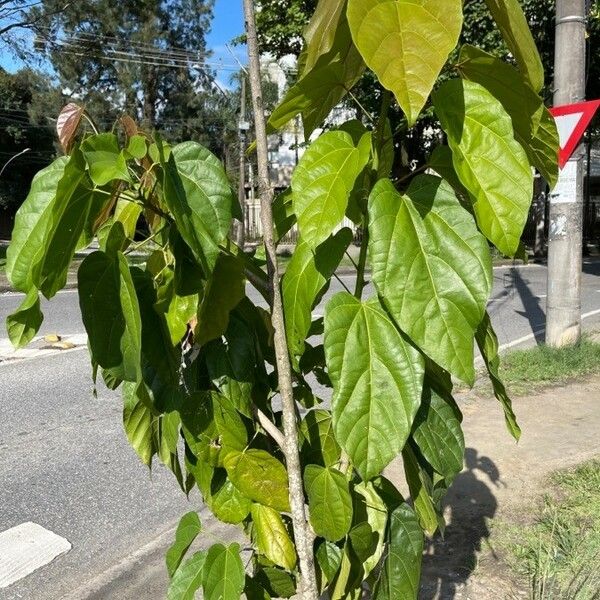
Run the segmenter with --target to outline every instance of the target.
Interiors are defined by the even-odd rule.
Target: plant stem
[[[267,138],[260,70],[260,59],[253,0],[243,0],[249,61],[249,77],[254,112],[259,190],[261,205],[261,218],[269,278],[272,294],[271,319],[274,330],[274,340],[279,390],[282,402],[284,435],[285,439],[284,451],[289,479],[289,495],[294,535],[299,560],[300,574],[300,597],[304,600],[318,600],[319,596],[314,565],[313,540],[306,516],[301,466],[299,452],[296,409],[293,393],[291,368],[285,331],[283,308],[275,244],[273,234],[274,230],[272,208],[274,194],[269,179]]]
[[[368,230],[368,223],[366,215],[363,216],[362,233],[362,238],[361,242],[355,289],[355,297],[360,300],[362,297],[362,293],[366,283],[364,275],[366,266],[369,233]]]
[[[374,136],[373,144],[375,149],[371,179],[373,184],[377,182],[380,159],[381,150],[384,140],[387,116],[391,103],[391,93],[385,89],[382,95],[380,114]],[[357,269],[357,276],[354,296],[360,300],[366,283],[364,275],[366,266],[367,254],[369,240],[368,221],[367,211],[363,210],[362,237],[358,264]]]

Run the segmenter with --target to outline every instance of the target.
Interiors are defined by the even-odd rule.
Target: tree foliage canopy
[[[532,196],[532,166],[546,169],[549,180],[557,174],[558,133],[540,95],[540,60],[518,3],[485,0],[516,60],[514,65],[459,40],[465,24],[460,0],[320,0],[305,32],[297,79],[269,118],[271,132],[300,116],[308,133],[321,129],[299,162],[289,189],[271,204],[263,201],[266,260],[235,245],[229,235],[237,204],[223,165],[209,149],[194,141],[170,144],[126,119],[107,132],[78,132],[85,110],[71,103],[59,116],[59,137],[66,154],[36,175],[29,196],[18,213],[5,268],[12,285],[25,294],[21,307],[6,319],[10,338],[17,347],[30,342],[41,325],[40,294],[51,299],[64,284],[73,253],[96,240],[99,248],[87,256],[78,271],[80,308],[89,339],[94,378],[122,391],[124,432],[139,458],[150,467],[155,457],[170,470],[185,494],[197,486],[207,507],[223,522],[239,525],[251,546],[242,563],[239,544],[216,544],[194,553],[190,548],[203,528],[196,515],[184,514],[167,557],[171,600],[190,599],[201,586],[206,600],[293,597],[315,600],[325,591],[334,600],[356,600],[367,587],[375,600],[417,599],[425,536],[444,528],[443,497],[461,469],[465,449],[461,410],[453,395],[454,379],[474,383],[474,344],[479,348],[510,433],[518,440],[520,431],[509,396],[499,377],[498,343],[486,308],[493,282],[490,246],[515,257]],[[392,135],[409,136],[409,126],[424,113],[443,130],[446,141],[431,157],[430,172],[397,177]],[[352,90],[366,71],[380,84],[378,117],[349,121],[323,132],[328,113]],[[360,227],[360,251],[354,287],[322,300],[353,236],[342,224],[346,215]],[[280,287],[273,237],[280,238],[296,223],[300,238]],[[409,503],[381,472],[394,461],[403,468],[412,498]],[[151,252],[144,267],[128,265],[127,253],[145,247]],[[143,214],[150,228],[146,239],[134,244],[135,226]],[[266,180],[266,134],[260,137],[261,170]],[[392,131],[390,111],[401,112],[402,127]],[[253,52],[253,86],[260,80],[257,53]],[[515,110],[515,95],[524,99],[527,111]],[[366,269],[370,269],[374,290],[367,295]]]

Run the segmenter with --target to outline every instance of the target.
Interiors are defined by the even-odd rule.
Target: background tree
[[[0,181],[0,210],[13,212],[26,197],[32,179],[36,172],[56,158],[55,137],[55,119],[48,115],[56,115],[62,104],[61,94],[51,83],[47,77],[31,69],[22,69],[13,75],[0,68],[0,170],[4,169]]]
[[[206,35],[210,28],[214,0],[113,0],[87,1],[69,4],[59,12],[55,12],[63,0],[43,0],[42,6],[32,8],[31,13],[56,13],[37,28],[36,46],[52,64],[62,88],[69,91],[72,98],[84,103],[102,125],[111,124],[119,113],[128,113],[145,128],[157,130],[169,140],[191,139],[200,140],[222,155],[228,135],[233,131],[231,98],[214,84],[215,76],[207,62]]]

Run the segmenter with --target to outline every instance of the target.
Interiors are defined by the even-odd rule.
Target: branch
[[[319,596],[314,563],[313,542],[305,510],[302,474],[299,452],[298,427],[295,402],[293,394],[291,365],[287,344],[275,242],[273,233],[274,229],[272,207],[274,195],[269,176],[269,159],[260,70],[260,58],[253,0],[243,0],[249,60],[249,77],[254,111],[259,190],[261,203],[261,217],[269,280],[272,295],[271,312],[271,319],[274,330],[274,341],[279,389],[282,401],[284,438],[284,451],[289,479],[289,495],[294,536],[299,560],[300,580],[300,599],[305,600],[318,600]]]
[[[256,409],[256,413],[259,421],[264,430],[270,435],[282,450],[285,448],[285,439],[282,433],[278,428],[268,417],[264,412],[257,408]]]

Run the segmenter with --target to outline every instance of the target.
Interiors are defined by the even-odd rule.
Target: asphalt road
[[[153,542],[172,527],[183,513],[199,506],[199,498],[195,493],[187,500],[168,471],[157,465],[151,476],[129,447],[121,428],[121,402],[119,394],[98,386],[98,398],[93,397],[88,356],[84,349],[67,353],[0,365],[0,531],[27,521],[33,521],[68,539],[74,545],[71,551],[0,593],[2,600],[62,600],[75,590],[85,590],[88,582],[108,571],[124,560],[135,550]],[[546,269],[539,265],[522,268],[503,268],[494,270],[494,290],[489,308],[501,342],[506,343],[535,332],[543,339]],[[83,332],[76,292],[66,291],[44,305],[45,319],[41,333],[75,334]],[[585,264],[582,312],[587,313],[600,309],[600,263]],[[90,596],[96,598],[162,597],[160,592],[149,593],[145,577],[145,563],[142,559],[135,567],[139,586],[129,594],[121,587]],[[167,541],[163,541],[148,551],[154,571],[155,586],[163,582],[162,555]],[[0,321],[16,308],[23,297],[15,295],[0,295]],[[343,287],[334,279],[328,297]],[[341,280],[352,288],[352,277],[344,276]],[[600,315],[586,320],[591,323],[600,319]],[[127,573],[120,573],[126,586]]]

